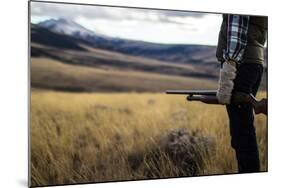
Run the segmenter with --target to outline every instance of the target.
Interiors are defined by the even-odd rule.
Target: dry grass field
[[[31,83],[32,87],[68,91],[121,91],[148,91],[155,92],[164,91],[167,89],[175,89],[190,88],[197,89],[201,87],[207,89],[216,88],[217,82],[206,78],[198,78],[156,73],[147,71],[127,70],[112,68],[98,67],[100,66],[93,67],[78,65],[68,64],[61,61],[55,60],[48,58],[31,58]],[[161,67],[157,68],[161,70]]]
[[[139,168],[133,171],[129,164],[129,157],[131,153],[149,153],[153,147],[157,146],[157,138],[172,129],[183,128],[189,131],[198,131],[201,135],[214,138],[215,146],[212,150],[212,155],[203,156],[204,165],[198,175],[237,173],[237,168],[234,153],[230,146],[230,140],[227,117],[223,106],[211,105],[195,102],[187,103],[184,96],[168,96],[164,94],[150,93],[72,93],[41,90],[33,89],[31,96],[31,177],[33,186],[40,185],[67,184],[73,183],[130,180],[150,178],[156,178],[175,177],[179,176],[177,168],[168,158],[163,155],[158,159],[162,165],[155,169],[147,157]],[[256,120],[257,137],[259,146],[262,172],[267,170],[267,132],[266,115],[257,115]],[[147,176],[147,169],[158,173]]]

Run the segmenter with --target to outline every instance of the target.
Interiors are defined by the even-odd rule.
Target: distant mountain
[[[77,65],[84,70],[88,67],[100,70],[101,75],[94,75],[91,82],[87,78],[90,74],[81,75],[84,81],[77,81],[77,76],[71,76],[72,72],[67,73],[64,78],[60,73],[47,71],[48,75],[42,73],[47,70],[43,69],[38,70],[43,77],[41,81],[34,85],[37,76],[33,78],[33,86],[45,88],[48,83],[52,89],[58,87],[53,87],[55,83],[46,81],[55,78],[68,79],[70,86],[63,82],[59,88],[70,88],[70,90],[80,88],[82,83],[87,84],[93,82],[94,86],[89,87],[83,86],[83,90],[88,91],[104,88],[101,90],[120,91],[131,91],[135,89],[142,91],[161,91],[160,87],[167,87],[167,82],[172,83],[169,87],[175,89],[200,87],[213,88],[217,82],[219,70],[219,64],[215,57],[216,46],[212,46],[181,44],[162,44],[111,37],[102,35],[88,29],[72,21],[61,19],[52,19],[36,24],[31,24],[31,56],[37,60],[43,58],[55,60],[70,65],[76,65],[70,69],[74,71]],[[107,74],[114,81],[118,80],[121,72],[125,72],[125,78],[131,81],[132,86],[128,87],[123,85],[100,84],[95,81],[100,80],[99,76]],[[146,89],[142,88],[144,79],[150,87]],[[158,86],[152,84],[160,74]],[[53,62],[48,60],[42,66],[46,68],[48,63]],[[266,85],[266,79],[263,79],[263,89]],[[183,84],[179,88],[176,84],[181,82]],[[110,71],[117,72],[111,75]]]
[[[52,19],[36,24],[41,27],[45,28],[51,31],[62,34],[71,36],[86,41],[84,42],[90,43],[92,47],[99,48],[107,50],[119,52],[131,55],[149,58],[166,61],[191,64],[203,65],[205,66],[207,64],[213,68],[220,67],[215,57],[215,53],[216,47],[214,46],[193,45],[175,44],[162,44],[140,41],[124,39],[111,37],[98,34],[72,21],[64,19]]]
[[[89,36],[94,36],[95,34],[94,32],[80,25],[73,21],[64,19],[60,18],[62,19],[52,19],[41,22],[38,25],[44,28],[46,28],[54,32],[78,37],[85,38]]]
[[[62,49],[78,50],[80,51],[85,49],[80,46],[79,43],[80,42],[84,42],[84,40],[80,40],[76,38],[74,38],[68,35],[57,33],[51,31],[47,29],[41,27],[37,25],[32,24],[31,27],[31,42],[33,43],[40,44],[46,46]],[[33,48],[32,53],[32,55],[35,55],[37,52],[37,50]]]

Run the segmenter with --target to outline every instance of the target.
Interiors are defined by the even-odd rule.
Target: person
[[[256,172],[260,171],[260,166],[259,155],[254,124],[254,118],[253,109],[250,104],[236,104],[231,101],[231,97],[233,93],[238,92],[251,93],[255,96],[258,90],[262,78],[264,59],[264,46],[266,42],[267,32],[267,17],[259,16],[236,15],[228,14],[223,14],[223,19],[220,30],[216,54],[217,58],[221,63],[218,88],[216,95],[220,104],[226,104],[226,108],[229,120],[231,139],[231,145],[235,151],[238,165],[238,173]]]

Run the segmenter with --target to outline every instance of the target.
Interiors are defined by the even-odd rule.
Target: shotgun
[[[200,101],[207,104],[219,104],[218,100],[216,96],[217,91],[215,90],[168,90],[167,89],[166,94],[168,94],[187,95],[187,100],[190,101]],[[232,95],[231,103],[237,104],[241,104],[250,103],[254,109],[256,115],[262,113],[266,115],[267,115],[267,99],[264,98],[259,101],[251,94],[249,94],[241,92],[234,92]]]

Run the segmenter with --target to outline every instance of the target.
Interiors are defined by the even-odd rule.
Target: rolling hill
[[[210,67],[211,66],[218,66],[215,56],[216,46],[193,45],[187,44],[186,45],[180,44],[160,44],[141,41],[131,40],[111,37],[99,34],[89,30],[71,20],[62,19],[54,20],[56,19],[51,19],[38,23],[38,26],[49,30],[53,32],[63,34],[87,41],[93,47],[119,52],[131,55],[138,56],[166,61],[181,63],[194,64],[204,64],[208,63]]]
[[[37,88],[73,91],[149,91],[157,92],[167,89],[187,89],[201,88],[216,89],[219,70],[219,64],[215,58],[216,46],[211,46],[172,44],[161,44],[117,38],[102,35],[88,29],[72,21],[63,19],[52,19],[36,24],[31,24],[31,70],[32,74],[31,81],[31,86]]]
[[[73,92],[163,92],[168,89],[174,89],[191,88],[198,89],[202,88],[211,89],[215,88],[216,84],[215,82],[201,78],[191,78],[179,76],[162,74],[143,71],[110,69],[106,69],[76,65],[67,64],[60,61],[46,58],[31,58],[31,86],[34,88],[48,89],[55,90]]]

